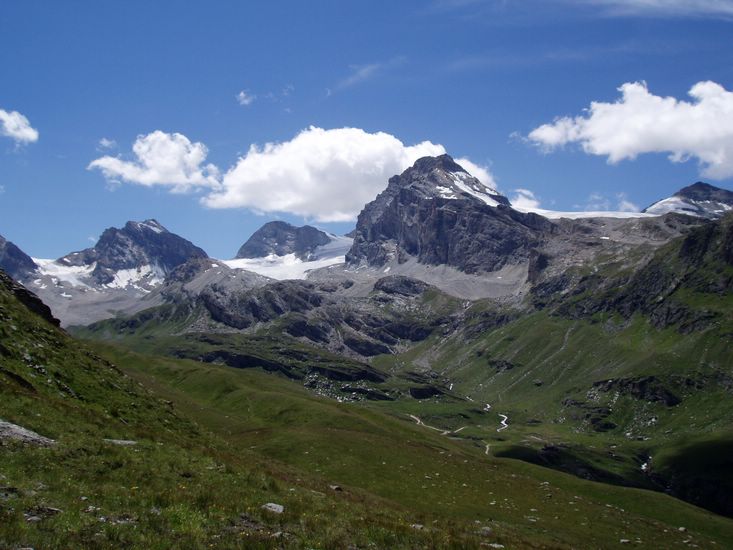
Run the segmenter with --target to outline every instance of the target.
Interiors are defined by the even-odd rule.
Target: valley
[[[246,538],[248,547],[375,547],[609,548],[626,546],[724,548],[733,544],[733,480],[731,476],[733,359],[733,193],[695,183],[637,215],[554,216],[514,209],[509,201],[444,155],[419,159],[364,208],[350,237],[271,221],[248,239],[231,260],[217,260],[152,219],[108,229],[94,247],[53,260],[35,260],[3,239],[0,265],[29,290],[2,275],[2,419],[55,441],[38,447],[3,438],[0,544],[56,548],[81,540],[96,547],[234,547]],[[282,515],[262,506],[283,505]]]

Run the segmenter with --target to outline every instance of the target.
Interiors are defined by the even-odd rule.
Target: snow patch
[[[465,172],[450,172],[449,175],[456,187],[462,191],[475,197],[482,201],[489,206],[496,207],[499,203],[491,197],[489,193],[498,194],[497,192],[482,184],[476,185],[477,180]]]
[[[512,205],[513,209],[519,212],[526,213],[535,213],[549,219],[559,219],[563,218],[570,219],[599,218],[617,218],[621,219],[644,218],[656,217],[661,214],[654,214],[634,212],[598,211],[584,211],[566,212],[554,211],[537,208],[525,208]]]
[[[125,269],[115,272],[114,281],[103,286],[110,288],[116,288],[123,289],[131,287],[137,290],[148,291],[139,285],[144,284],[151,286],[156,286],[162,283],[165,277],[165,274],[162,269],[154,265],[146,265],[138,268]]]
[[[46,259],[32,258],[35,263],[39,266],[40,273],[51,277],[53,284],[57,284],[60,280],[73,286],[86,287],[90,286],[82,279],[89,276],[96,266],[96,264],[80,266],[71,266],[61,264],[51,259]]]

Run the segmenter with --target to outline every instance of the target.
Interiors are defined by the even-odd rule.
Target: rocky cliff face
[[[0,236],[0,269],[4,270],[6,273],[15,279],[20,280],[24,279],[35,273],[38,267],[33,260],[13,243]]]
[[[552,232],[555,226],[546,219],[534,214],[522,214],[512,209],[507,199],[469,174],[448,155],[422,158],[400,175],[391,178],[386,190],[364,208],[358,217],[353,246],[346,258],[347,264],[354,266],[362,264],[381,266],[393,261],[401,263],[412,257],[424,264],[453,266],[468,273],[488,272],[497,270],[508,264],[521,263],[529,259],[533,251],[540,243],[545,232]]]
[[[193,258],[206,258],[208,254],[187,240],[170,232],[155,220],[147,220],[143,222],[128,222],[122,229],[112,228],[106,229],[94,247],[78,252],[74,252],[57,260],[59,264],[69,266],[87,266],[97,263],[90,276],[98,284],[108,284],[114,281],[116,273],[121,270],[138,269],[144,267],[149,267],[162,277],[178,266]]]
[[[236,259],[251,258],[261,258],[271,255],[282,256],[290,254],[294,254],[302,260],[307,260],[317,247],[331,242],[331,238],[324,232],[310,226],[297,227],[282,221],[273,221],[267,223],[255,232],[239,250]]]

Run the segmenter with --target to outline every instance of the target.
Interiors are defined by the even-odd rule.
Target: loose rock
[[[279,504],[273,503],[267,503],[261,507],[263,509],[270,512],[278,514],[282,514],[284,511],[284,506]]]

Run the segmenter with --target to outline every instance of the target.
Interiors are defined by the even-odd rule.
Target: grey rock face
[[[155,220],[147,220],[143,222],[127,222],[123,229],[111,228],[106,229],[95,246],[81,251],[72,253],[59,259],[59,263],[71,266],[77,266],[97,264],[91,275],[97,284],[107,284],[113,281],[115,271],[136,268],[148,265],[154,266],[165,274],[192,258],[206,258],[208,254],[187,240],[175,234],[171,233]]]
[[[507,199],[488,188],[467,173],[447,155],[421,158],[401,175],[390,178],[387,189],[365,207],[358,218],[353,247],[346,257],[347,265],[354,266],[362,264],[381,266],[391,261],[402,263],[411,257],[417,258],[420,263],[434,265],[450,265],[468,273],[496,271],[506,265],[525,262],[541,241],[544,232],[552,232],[556,227],[548,220],[535,214],[523,214],[512,209]]]
[[[272,254],[282,256],[293,253],[302,260],[307,260],[317,247],[328,243],[332,240],[326,233],[310,226],[297,227],[282,221],[273,221],[267,223],[257,230],[238,251],[236,258],[261,258]]]
[[[35,273],[38,267],[32,259],[13,243],[0,236],[0,268],[13,278],[17,280],[22,280],[30,276]]]

